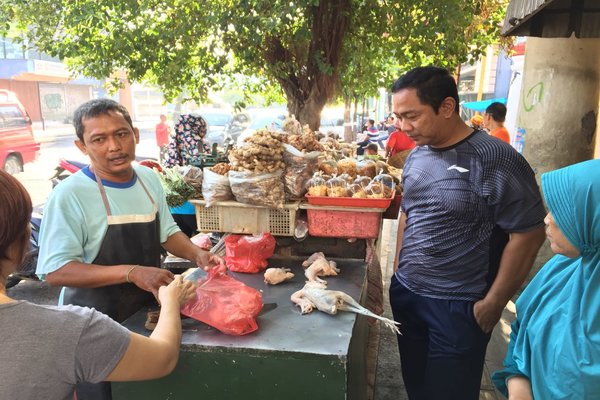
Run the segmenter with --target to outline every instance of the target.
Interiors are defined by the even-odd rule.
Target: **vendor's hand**
[[[139,266],[130,271],[129,278],[130,282],[134,284],[141,289],[152,293],[158,301],[158,291],[161,286],[169,285],[174,280],[174,274],[168,270],[154,267]]]
[[[486,333],[490,333],[498,322],[500,320],[504,306],[505,305],[500,305],[494,304],[485,298],[481,300],[476,302],[473,307],[474,318],[481,329]]]
[[[199,249],[194,260],[197,266],[207,271],[213,268],[218,268],[219,272],[225,273],[227,269],[225,262],[222,257],[204,250]]]
[[[166,304],[171,301],[177,302],[177,306],[180,307],[196,296],[196,285],[190,281],[182,279],[181,275],[176,275],[169,285],[160,287],[158,291],[158,300],[161,305]]]

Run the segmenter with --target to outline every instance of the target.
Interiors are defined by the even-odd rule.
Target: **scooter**
[[[59,165],[55,169],[55,173],[50,179],[52,183],[52,188],[56,187],[59,183],[72,174],[88,165],[79,161],[67,160],[62,158],[59,161]]]
[[[89,164],[85,163],[71,160],[67,160],[62,158],[59,161],[59,165],[55,169],[55,173],[50,179],[52,183],[52,188],[54,188],[61,182],[69,176],[74,173],[87,166]],[[162,169],[156,160],[152,158],[144,157],[136,157],[136,161],[141,165],[146,166],[150,168],[155,168],[162,172]]]

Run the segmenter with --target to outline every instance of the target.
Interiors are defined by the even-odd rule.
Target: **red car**
[[[9,91],[0,89],[0,167],[10,174],[15,174],[23,171],[23,164],[36,160],[40,146],[34,138],[31,119],[14,93]]]

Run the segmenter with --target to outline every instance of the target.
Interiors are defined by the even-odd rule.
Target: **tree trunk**
[[[353,140],[355,139],[355,135],[358,131],[360,129],[359,125],[360,123],[357,118],[358,114],[358,100],[357,96],[354,96],[353,100],[354,104],[353,127]]]
[[[295,116],[302,125],[308,124],[311,129],[316,130],[320,127],[320,114],[325,105],[333,96],[339,75],[338,66],[340,61],[343,44],[352,4],[350,0],[321,0],[312,7],[308,16],[311,20],[311,40],[307,47],[288,47],[279,37],[271,36],[266,38],[263,52],[266,63],[287,65],[288,69],[281,72],[276,78],[281,85],[288,102],[288,111]],[[298,67],[298,59],[302,63]]]
[[[352,142],[354,140],[352,126],[353,126],[351,118],[351,110],[352,102],[349,96],[344,95],[344,141],[348,143]]]
[[[292,115],[303,125],[308,124],[313,131],[317,131],[320,126],[320,118],[322,110],[326,104],[326,100],[317,93],[312,93],[311,94],[308,99],[305,100],[292,97],[288,95],[288,112]]]

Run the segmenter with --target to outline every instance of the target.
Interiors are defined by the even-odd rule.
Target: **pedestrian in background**
[[[167,121],[167,116],[161,113],[160,117],[160,122],[156,125],[155,130],[156,142],[159,149],[159,161],[162,162],[166,154],[168,148],[169,138],[169,132],[170,128],[166,121]]]
[[[567,399],[600,399],[600,160],[591,160],[542,175],[542,189],[549,212],[545,219],[547,236],[555,256],[544,265],[516,301],[517,319],[512,325],[512,331],[503,370],[493,374],[494,384],[510,399],[537,399],[544,400]]]
[[[478,114],[477,114],[470,118],[469,122],[472,128],[477,130],[482,129],[484,120],[482,115]]]
[[[0,363],[2,370],[0,377],[0,391],[2,399],[51,399],[70,400],[74,398],[75,385],[83,382],[126,381],[153,379],[167,375],[173,370],[178,360],[181,337],[180,307],[195,295],[195,286],[190,282],[182,282],[180,275],[170,283],[159,288],[158,295],[162,306],[156,329],[147,337],[131,332],[105,315],[92,308],[73,306],[49,306],[14,300],[7,296],[5,286],[7,277],[21,265],[29,245],[30,228],[29,223],[32,210],[31,200],[25,189],[15,178],[0,170],[0,218],[3,222],[0,226],[0,338]]]
[[[391,120],[394,127],[394,131],[390,135],[386,143],[385,149],[386,155],[384,156],[388,159],[388,164],[398,168],[403,168],[406,159],[411,150],[416,146],[414,141],[398,128],[399,124],[399,120],[392,115]]]
[[[399,222],[397,268],[391,282],[389,294],[394,317],[401,325],[402,334],[398,338],[404,384],[410,399],[451,400],[478,400],[486,348],[493,328],[500,318],[503,309],[527,276],[544,237],[543,222],[545,212],[533,171],[522,156],[510,146],[468,126],[460,117],[457,87],[454,79],[447,70],[431,66],[415,68],[398,79],[393,86],[393,110],[400,121],[400,127],[417,145],[407,159],[403,173],[402,215]]]
[[[510,136],[508,130],[504,127],[504,123],[507,111],[506,106],[499,102],[494,102],[487,107],[483,117],[483,125],[490,133],[490,135],[510,144]]]
[[[211,150],[205,138],[208,127],[204,118],[198,115],[190,114],[181,114],[174,128],[174,133],[170,138],[167,157],[165,159],[165,165],[169,167],[191,165],[197,165],[201,163],[201,158],[202,154],[208,154]]]

